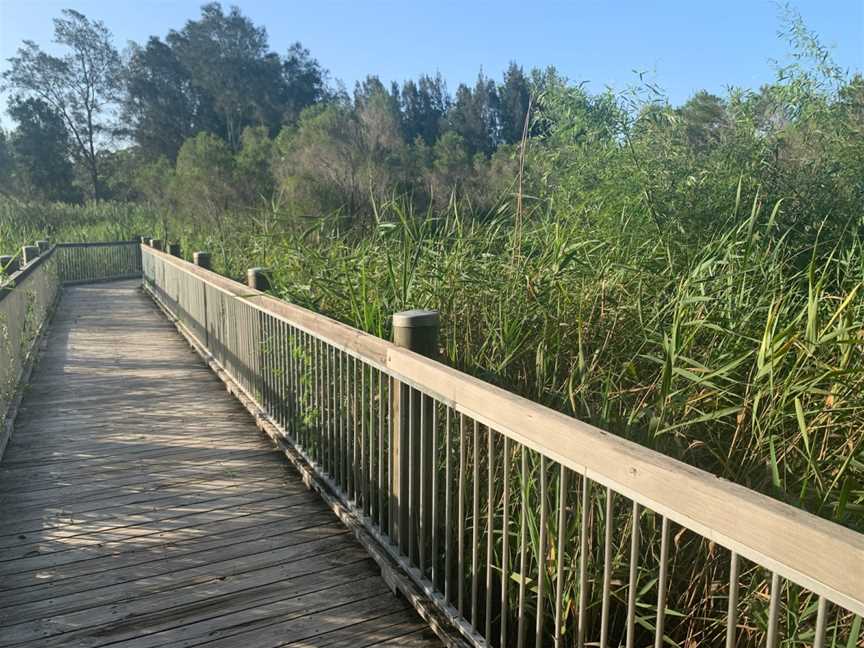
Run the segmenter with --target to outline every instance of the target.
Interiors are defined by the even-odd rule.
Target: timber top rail
[[[864,535],[726,481],[490,385],[400,346],[364,333],[159,250],[156,242],[139,248],[145,290],[282,449],[306,480],[353,530],[394,588],[402,592],[447,643],[505,646],[767,645],[864,646]],[[429,356],[435,346],[414,331],[416,349]]]

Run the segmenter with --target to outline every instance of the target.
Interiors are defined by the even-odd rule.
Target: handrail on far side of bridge
[[[32,362],[37,341],[52,311],[62,285],[141,277],[141,256],[139,243],[135,241],[118,241],[98,243],[61,243],[53,246],[45,239],[33,245],[24,246],[19,255],[0,256],[0,459],[10,437],[18,402]]]
[[[476,645],[646,645],[661,646],[687,624],[699,626],[697,644],[734,646],[779,644],[780,638],[794,631],[818,648],[841,635],[861,631],[856,615],[864,615],[864,535],[732,483],[513,394],[406,349],[248,287],[144,244],[141,249],[145,287],[193,342],[244,394],[375,538],[433,604],[459,628],[466,642]],[[684,574],[707,579],[704,598],[690,603],[679,585]],[[797,630],[781,620],[795,617]]]

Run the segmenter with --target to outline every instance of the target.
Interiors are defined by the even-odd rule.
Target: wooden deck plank
[[[136,281],[70,287],[64,294],[16,421],[15,433],[0,464],[0,646],[154,646],[233,645],[366,645],[412,637],[426,628],[407,603],[391,594],[376,566],[324,502],[312,493],[239,405],[139,289]],[[441,645],[431,634],[423,646]]]

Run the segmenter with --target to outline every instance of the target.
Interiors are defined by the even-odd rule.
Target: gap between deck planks
[[[67,287],[48,334],[48,339],[23,400],[13,438],[0,465],[0,646],[326,646],[441,645],[404,599],[393,597],[374,563],[326,505],[312,493],[235,400],[143,294],[138,281]]]

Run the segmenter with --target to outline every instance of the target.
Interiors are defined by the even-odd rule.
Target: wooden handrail
[[[609,433],[324,316],[298,306],[290,304],[145,245],[143,250],[174,266],[366,362],[556,462],[614,490],[689,529],[793,581],[859,615],[864,615],[864,535],[856,532]]]

